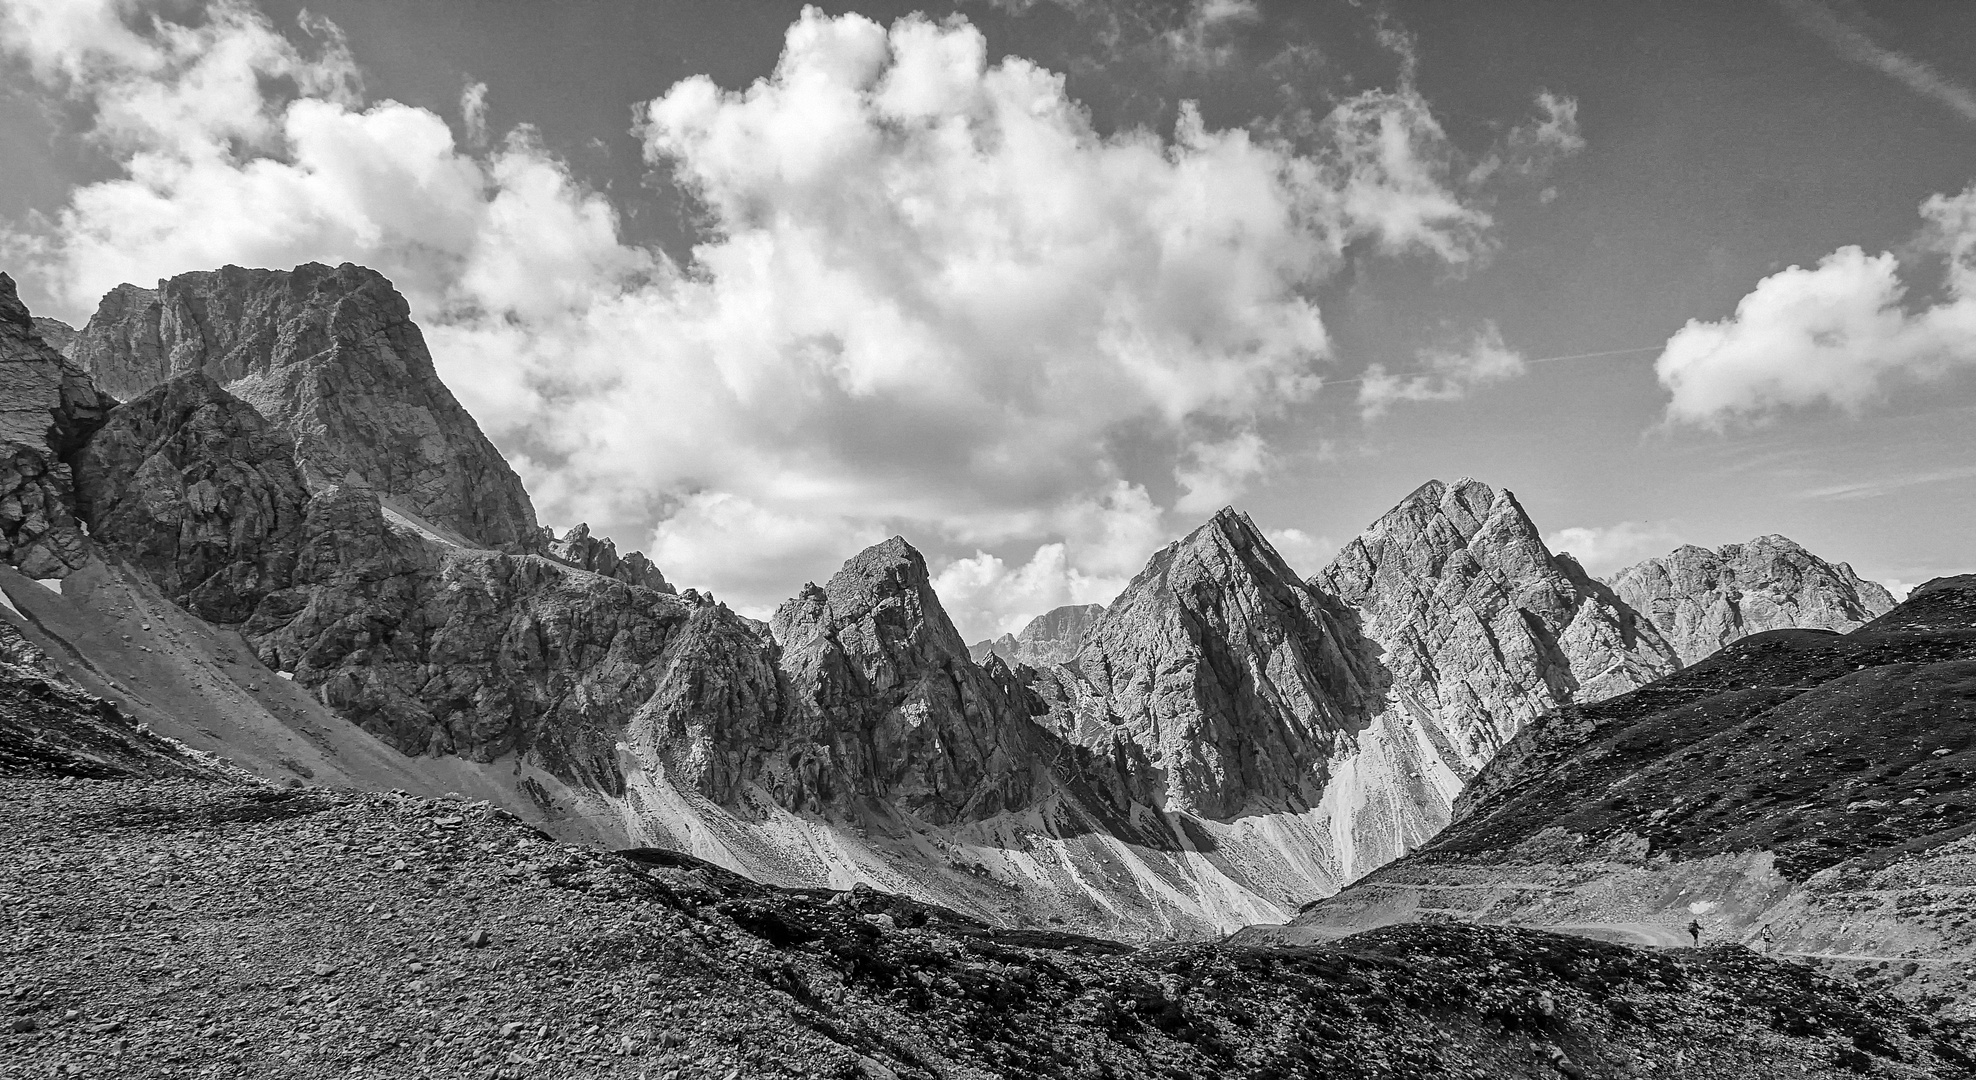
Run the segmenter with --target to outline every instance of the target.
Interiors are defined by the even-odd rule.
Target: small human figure
[[[1694,947],[1699,947],[1699,938],[1703,928],[1697,919],[1693,919],[1687,927],[1693,941]]]
[[[1767,955],[1773,951],[1773,941],[1770,927],[1766,924],[1760,928],[1760,940],[1762,952]]]

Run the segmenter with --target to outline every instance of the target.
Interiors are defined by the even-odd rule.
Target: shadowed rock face
[[[225,392],[209,376],[196,371],[172,379],[114,411],[78,457],[75,470],[78,502],[83,518],[158,584],[167,596],[200,618],[234,624],[248,618],[263,596],[290,586],[308,500],[292,444],[249,406]]]
[[[126,284],[110,292],[67,351],[110,395],[131,399],[179,374],[201,370],[294,439],[310,489],[358,482],[391,496],[424,519],[483,545],[527,550],[539,542],[532,506],[518,478],[440,380],[405,301],[380,274],[348,263],[334,268],[312,263],[287,271],[225,268],[173,277],[152,290]]]
[[[1380,660],[1391,673],[1395,709],[1426,735],[1456,782],[1468,780],[1516,731],[1543,713],[1574,701],[1596,700],[1629,690],[1676,669],[1679,662],[1654,628],[1567,557],[1552,554],[1512,494],[1466,478],[1451,485],[1434,480],[1423,486],[1352,541],[1311,583],[1353,606],[1363,618],[1363,631],[1382,648]]]
[[[0,273],[0,558],[35,578],[63,578],[88,559],[87,545],[73,515],[70,470],[65,461],[103,421],[112,403],[96,391],[87,376],[47,344],[17,294],[13,279]]]
[[[1781,535],[1767,535],[1743,544],[1732,544],[1715,551],[1686,544],[1665,557],[1648,560],[1614,574],[1611,587],[1628,604],[1654,621],[1685,664],[1695,664],[1733,641],[1766,630],[1813,627],[1847,633],[1894,608],[1894,598],[1879,584],[1861,579],[1847,563],[1828,563]]]
[[[1224,509],[1207,524],[1157,554],[1088,631],[1073,665],[1099,703],[1084,705],[1070,737],[1103,753],[1122,742],[1143,751],[1163,786],[1163,808],[1225,820],[1248,811],[1303,810],[1318,804],[1342,737],[1363,727],[1376,702],[1377,672],[1344,608],[1299,580],[1244,514]]]
[[[984,816],[1026,804],[1037,789],[1041,732],[987,673],[974,664],[933,590],[922,556],[896,536],[859,554],[824,586],[810,585],[776,612],[772,627],[793,699],[778,734],[758,750],[764,782],[785,806],[846,811],[858,797],[885,799],[935,825]]]

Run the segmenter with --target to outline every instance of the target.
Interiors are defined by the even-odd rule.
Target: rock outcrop
[[[1432,744],[1448,799],[1520,729],[1539,715],[1575,701],[1596,701],[1653,681],[1679,665],[1657,630],[1567,556],[1554,555],[1513,495],[1469,478],[1450,485],[1430,480],[1351,542],[1311,583],[1348,603],[1361,615],[1363,632],[1378,644],[1392,681],[1393,706]]]
[[[1714,551],[1687,544],[1662,558],[1650,559],[1618,572],[1611,579],[1612,590],[1633,608],[1653,621],[1685,665],[1696,663],[1736,640],[1763,631],[1790,628],[1812,628],[1848,632],[1893,609],[1894,599],[1883,586],[1860,578],[1847,563],[1829,563],[1781,535],[1767,535],[1743,544],[1731,544]]]
[[[1004,634],[998,638],[979,642],[969,647],[969,655],[978,663],[986,663],[990,655],[998,655],[1011,666],[1025,664],[1035,667],[1069,662],[1075,656],[1089,628],[1105,612],[1102,604],[1060,606],[1034,618],[1017,634]]]
[[[333,268],[311,263],[286,271],[234,268],[178,275],[150,289],[125,284],[109,293],[67,352],[109,395],[133,399],[175,375],[201,370],[295,441],[311,491],[335,485],[366,484],[403,511],[482,546],[526,550],[539,543],[534,513],[520,480],[441,381],[404,298],[379,273],[349,264]]]
[[[643,553],[634,551],[622,556],[618,555],[615,543],[609,538],[593,536],[587,524],[578,524],[559,539],[550,539],[545,546],[545,553],[571,566],[641,587],[672,594],[677,591]]]
[[[0,559],[36,579],[62,579],[82,565],[88,557],[86,541],[74,517],[71,473],[65,459],[76,451],[102,421],[113,403],[97,392],[86,375],[44,342],[9,276],[0,273]]]
[[[75,478],[79,510],[94,531],[152,579],[169,598],[199,617],[224,624],[245,621],[265,595],[291,586],[308,500],[293,445],[248,405],[224,391],[206,373],[197,370],[174,378],[116,409],[76,458]]]

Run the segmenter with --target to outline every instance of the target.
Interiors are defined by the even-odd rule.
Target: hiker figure
[[[1760,938],[1762,950],[1766,955],[1773,951],[1774,946],[1771,931],[1769,926],[1766,924],[1760,929]]]
[[[1691,921],[1687,928],[1692,937],[1695,948],[1699,946],[1699,938],[1703,928],[1697,919]]]

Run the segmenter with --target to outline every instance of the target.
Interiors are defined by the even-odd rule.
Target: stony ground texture
[[[183,1077],[919,1077],[1580,1077],[1971,1076],[1956,1033],[1869,991],[1730,948],[1674,956],[1526,931],[1416,924],[1304,950],[1239,950],[1205,944],[1135,949],[1090,939],[1007,932],[886,894],[773,891],[674,854],[609,854],[558,846],[485,804],[200,781],[0,778],[0,933],[0,1076]]]

